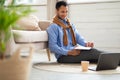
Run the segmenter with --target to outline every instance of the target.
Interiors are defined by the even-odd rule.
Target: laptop
[[[120,59],[120,53],[102,53],[99,57],[98,61],[97,66],[91,67],[89,67],[89,70],[95,71],[108,70],[116,69],[119,63]]]

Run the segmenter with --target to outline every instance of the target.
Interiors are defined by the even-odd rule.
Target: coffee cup
[[[88,71],[89,61],[81,61],[82,72],[83,71],[84,72]]]

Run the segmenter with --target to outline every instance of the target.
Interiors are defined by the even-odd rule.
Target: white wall
[[[32,6],[32,9],[36,11],[33,13],[32,14],[37,16],[40,20],[47,20],[47,6],[43,5],[44,6],[38,6],[40,5],[36,6]]]
[[[120,1],[120,0],[67,0],[69,4],[70,3],[85,3],[98,2],[109,2]]]
[[[88,41],[93,41],[95,42],[95,46],[98,48],[109,49],[116,50],[120,51],[120,2],[117,2],[113,3],[97,3],[91,4],[93,3],[87,4],[74,4],[69,6],[69,16],[72,22],[75,23],[76,27],[79,31],[86,39]]]

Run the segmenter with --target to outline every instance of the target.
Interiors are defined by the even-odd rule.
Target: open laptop
[[[97,65],[98,66],[90,67],[89,66],[89,70],[97,71],[106,70],[116,69],[119,63],[120,59],[120,53],[102,53],[99,58]]]

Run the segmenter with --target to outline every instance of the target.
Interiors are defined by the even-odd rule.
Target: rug
[[[114,70],[110,70],[98,71],[93,71],[89,70],[86,72],[82,72],[81,65],[79,64],[63,64],[55,62],[45,62],[41,63],[37,63],[33,65],[33,68],[35,68],[39,70],[51,71],[56,72],[69,73],[76,73],[89,74],[120,74],[120,66],[118,66],[118,68]],[[95,64],[90,64],[89,67],[93,67],[97,65]]]

